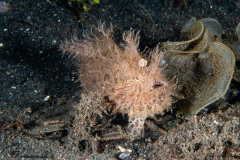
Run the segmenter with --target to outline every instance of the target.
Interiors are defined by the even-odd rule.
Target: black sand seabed
[[[100,20],[108,25],[112,23],[114,27],[114,40],[119,44],[123,31],[131,29],[140,30],[140,51],[146,47],[153,48],[160,42],[167,41],[175,41],[179,39],[181,28],[190,17],[205,18],[213,18],[219,21],[222,26],[223,38],[231,42],[236,40],[234,33],[235,28],[240,21],[240,0],[205,0],[201,1],[193,0],[186,0],[187,6],[183,5],[181,0],[121,0],[117,1],[109,0],[101,0],[99,4],[94,6],[87,12],[80,11],[81,16],[76,12],[63,5],[37,0],[26,1],[16,0],[10,2],[9,12],[0,14],[0,101],[0,159],[118,159],[118,145],[133,151],[127,159],[239,159],[240,155],[239,116],[240,118],[239,78],[233,80],[225,97],[204,110],[194,119],[187,122],[182,116],[173,115],[172,121],[161,126],[169,133],[164,135],[164,131],[155,133],[149,130],[145,130],[146,137],[137,141],[116,141],[110,142],[97,154],[89,154],[81,152],[78,143],[73,143],[68,136],[70,131],[71,125],[44,127],[43,122],[56,121],[71,123],[72,119],[72,103],[78,101],[80,97],[78,93],[81,89],[75,81],[77,77],[73,74],[76,70],[70,58],[63,56],[59,50],[59,45],[65,40],[70,38],[74,35],[80,36],[83,31],[97,25]],[[239,63],[237,60],[235,77],[239,77],[238,72]]]

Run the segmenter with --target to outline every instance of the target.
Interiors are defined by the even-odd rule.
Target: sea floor
[[[89,30],[100,22],[104,22],[108,26],[113,25],[114,34],[113,39],[117,44],[121,42],[123,31],[132,29],[140,32],[140,52],[147,48],[153,48],[160,43],[166,41],[178,41],[182,27],[191,17],[202,18],[213,18],[219,21],[222,27],[223,34],[222,38],[230,44],[238,40],[234,32],[240,20],[240,0],[204,0],[200,1],[194,0],[122,0],[117,1],[109,0],[100,0],[99,4],[92,5],[87,12],[83,8],[83,4],[79,4],[79,9],[73,8],[63,1],[32,0],[28,1],[14,0],[16,1],[6,1],[8,10],[1,13],[0,7],[0,110],[0,159],[120,159],[126,155],[126,160],[137,159],[240,159],[240,85],[239,62],[236,58],[235,74],[226,95],[216,102],[208,106],[188,121],[173,105],[173,110],[162,116],[157,116],[157,120],[148,119],[145,125],[145,136],[132,142],[117,129],[117,125],[124,130],[128,123],[126,115],[105,115],[105,119],[98,120],[104,124],[99,130],[94,130],[94,134],[87,138],[76,135],[74,106],[81,98],[81,87],[75,74],[77,70],[72,59],[59,51],[59,47],[65,40],[75,36],[80,37],[84,31]],[[97,135],[107,131],[119,131],[118,138],[98,139]],[[90,4],[91,0],[85,0],[86,4]],[[108,134],[114,136],[113,132]],[[122,153],[118,147],[122,148]]]

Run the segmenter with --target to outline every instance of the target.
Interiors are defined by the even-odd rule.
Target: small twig
[[[111,119],[107,121],[102,124],[91,126],[96,129],[101,129],[108,125],[112,120],[113,119]]]
[[[147,14],[149,18],[152,23],[152,25],[151,30],[155,29],[156,26],[154,21],[151,15],[147,9],[136,0],[135,1],[143,11]]]
[[[60,122],[52,122],[45,124],[48,125],[52,125],[61,124],[70,125],[70,123],[62,121],[58,121]]]

